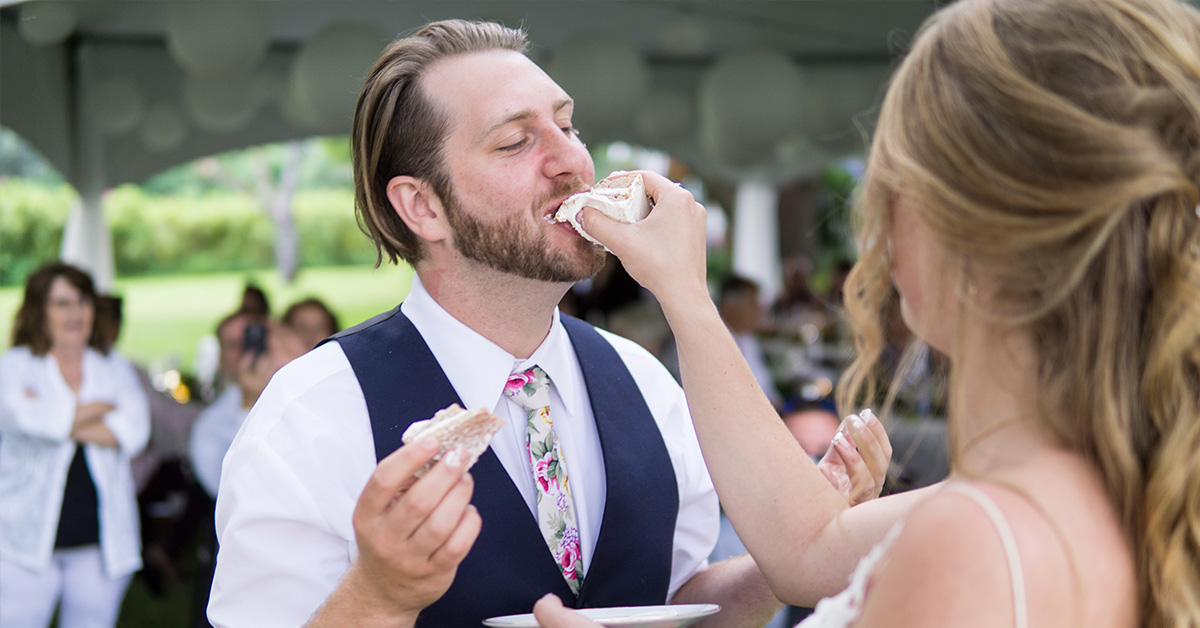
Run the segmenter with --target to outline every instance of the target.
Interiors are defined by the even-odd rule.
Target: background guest
[[[325,303],[316,298],[307,298],[292,304],[285,312],[282,319],[283,323],[292,330],[306,350],[314,348],[323,340],[341,330],[337,317]]]
[[[75,267],[55,262],[35,270],[26,283],[24,298],[14,323],[12,348],[0,358],[0,583],[0,624],[6,628],[48,627],[57,605],[61,626],[114,626],[131,576],[141,567],[138,514],[130,459],[146,445],[150,430],[148,404],[133,368],[127,361],[107,351],[108,345],[94,327],[96,294],[90,276]]]
[[[789,431],[809,457],[818,462],[829,448],[840,425],[837,415],[827,407],[815,402],[798,406],[786,412],[782,418]]]
[[[747,278],[731,274],[720,283],[717,301],[718,310],[722,319],[725,323],[764,393],[776,408],[780,407],[783,399],[768,368],[758,334],[763,314],[763,309],[759,299],[760,290],[758,284]]]
[[[266,319],[242,310],[225,317],[218,325],[216,332],[220,347],[219,362],[219,373],[225,385],[214,402],[200,413],[193,428],[189,442],[189,456],[196,478],[209,496],[215,498],[219,482],[222,460],[242,421],[258,397],[274,369],[268,372],[267,361],[262,359],[266,346]],[[248,339],[256,333],[263,334],[261,348],[247,347]],[[256,326],[259,331],[246,331]]]
[[[265,317],[270,315],[270,307],[268,298],[263,290],[253,283],[247,283],[243,291],[241,303],[237,311],[249,313],[256,316]]]

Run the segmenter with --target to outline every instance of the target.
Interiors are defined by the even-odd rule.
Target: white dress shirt
[[[98,494],[100,547],[106,573],[112,578],[130,574],[141,567],[138,512],[130,459],[146,446],[150,431],[148,403],[131,364],[114,352],[106,356],[88,348],[82,363],[82,382],[77,396],[67,384],[53,355],[34,356],[27,347],[19,346],[0,356],[0,557],[39,572],[50,566],[67,475],[77,444],[70,436],[78,403],[107,402],[116,408],[101,419],[117,440],[119,448],[89,444],[83,446],[86,461]]]
[[[361,389],[339,344],[331,341],[280,369],[255,405],[225,459],[216,519],[220,549],[209,609],[209,620],[216,626],[294,626],[303,624],[331,593],[357,555],[351,518],[357,499],[376,464],[372,431]],[[510,423],[493,437],[492,448],[525,499],[532,514],[536,512],[534,483],[525,448],[525,411],[501,393],[512,370],[539,364],[552,379],[551,411],[571,479],[585,569],[594,549],[605,502],[603,459],[584,380],[569,338],[557,317],[547,338],[528,360],[519,360],[448,315],[414,278],[412,290],[401,309],[424,338],[466,407],[488,407]],[[669,596],[706,565],[718,532],[718,501],[701,455],[682,391],[669,373],[649,353],[631,341],[601,331],[632,373],[662,434],[675,471],[681,504],[675,530]],[[403,385],[404,373],[396,373],[397,385]]]

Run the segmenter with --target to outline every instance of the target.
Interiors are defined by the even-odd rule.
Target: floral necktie
[[[535,366],[527,370],[513,373],[508,379],[504,392],[527,411],[527,449],[537,489],[536,498],[539,527],[547,544],[572,592],[578,596],[583,576],[579,535],[568,480],[567,467],[554,431],[550,410],[550,379],[540,367]]]

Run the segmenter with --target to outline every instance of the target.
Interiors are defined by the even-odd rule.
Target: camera
[[[250,366],[252,370],[256,365],[258,358],[266,351],[267,331],[266,325],[258,321],[249,323],[246,327],[244,332],[243,351],[253,356]]]

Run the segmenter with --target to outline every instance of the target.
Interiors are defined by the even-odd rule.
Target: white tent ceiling
[[[873,108],[893,61],[938,0],[391,0],[0,0],[0,124],[17,132],[45,156],[80,193],[82,201],[67,223],[62,257],[90,269],[103,289],[113,278],[111,246],[100,201],[102,190],[124,182],[136,182],[194,158],[237,148],[307,136],[348,133],[355,98],[363,76],[386,42],[427,22],[446,18],[487,19],[528,30],[532,55],[576,100],[576,123],[588,143],[622,140],[666,151],[712,179],[753,183],[738,198],[761,200],[738,215],[772,214],[779,184],[809,174],[832,159],[864,148],[854,117]],[[772,246],[741,247],[755,258],[738,266],[769,288],[778,284],[778,254]],[[750,237],[753,242],[776,242],[774,221],[763,221]]]
[[[941,0],[0,0],[0,124],[18,133],[47,158],[79,192],[82,201],[68,222],[62,256],[91,269],[103,288],[113,278],[111,247],[99,198],[104,188],[137,181],[195,158],[241,147],[314,135],[347,134],[361,78],[388,40],[434,19],[487,19],[528,30],[532,55],[576,100],[576,123],[588,143],[622,140],[664,150],[709,178],[738,183],[737,219],[763,219],[778,202],[779,185],[809,174],[832,159],[864,149],[856,117],[873,109],[892,64],[917,28]],[[754,259],[734,263],[769,289],[779,284],[776,220],[735,226],[754,245],[739,247]]]
[[[0,2],[0,123],[22,135],[82,191],[141,180],[168,167],[214,152],[288,138],[348,132],[355,83],[387,39],[431,20],[453,17],[497,20],[509,25],[525,25],[533,45],[532,56],[551,70],[585,108],[594,101],[604,110],[579,123],[591,141],[621,139],[668,150],[698,166],[753,162],[785,171],[812,166],[811,161],[862,147],[850,115],[870,108],[898,46],[933,8],[933,0],[842,0],[768,1],[662,0],[635,2],[516,0],[471,1],[281,0],[57,0]],[[792,100],[774,120],[740,113],[730,91],[756,91]],[[236,56],[243,48],[250,57],[208,77],[197,72],[207,45],[209,56]],[[296,94],[297,58],[307,54],[307,82],[322,78],[315,105]],[[706,119],[696,109],[706,106],[745,120],[710,130],[707,143],[698,140]],[[730,134],[748,138],[773,123],[771,142],[726,148]],[[758,55],[726,69],[726,78],[705,80],[734,53],[759,50]],[[782,78],[766,69],[781,59],[788,65]],[[631,62],[646,80],[628,77]],[[619,75],[596,76],[609,68]],[[191,40],[191,54],[180,53]],[[191,58],[192,71],[180,66]]]

